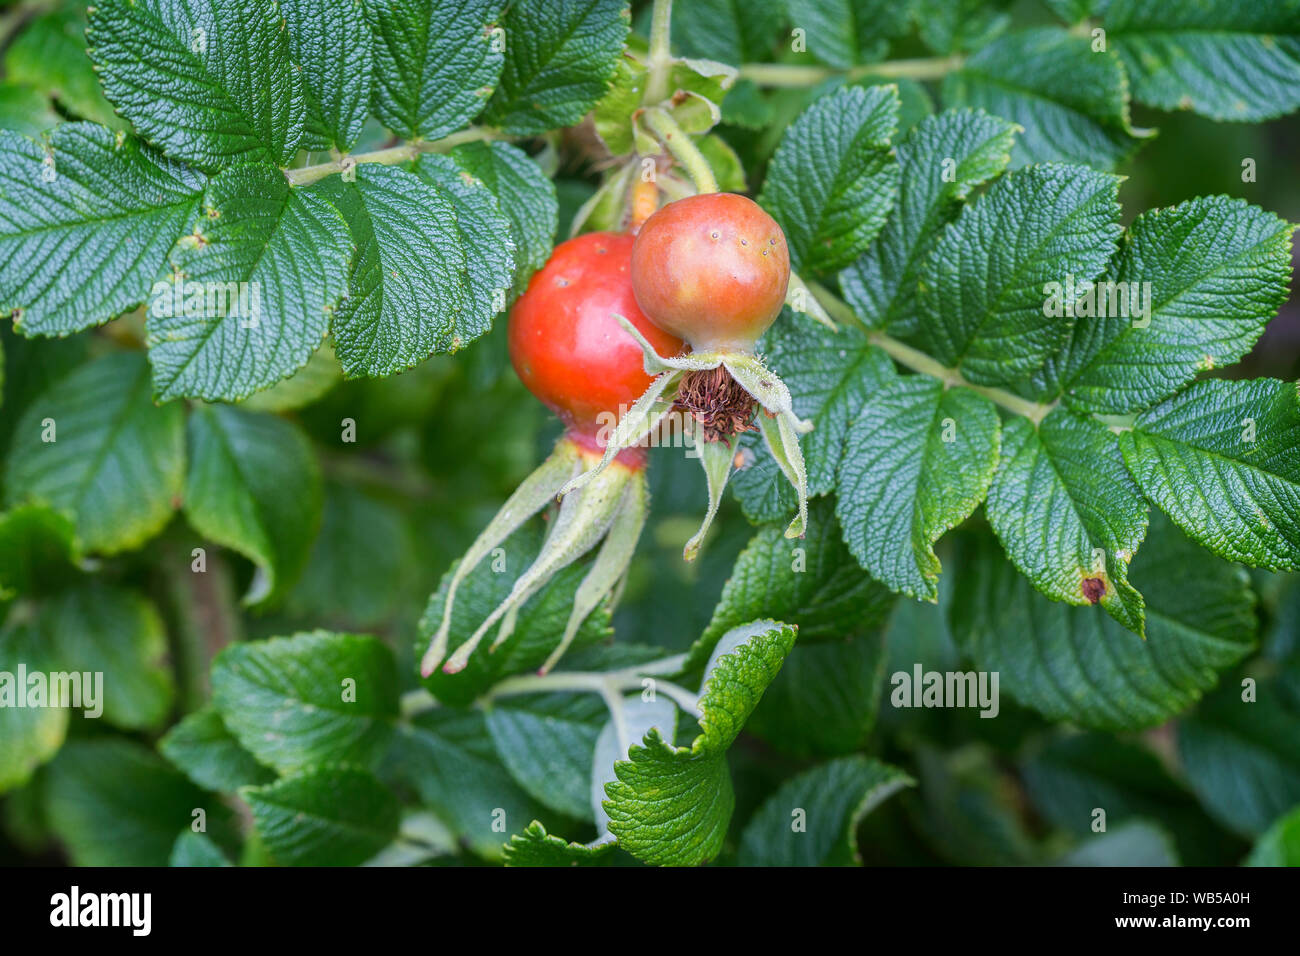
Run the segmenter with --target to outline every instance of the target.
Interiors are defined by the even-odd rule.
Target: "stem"
[[[325,163],[286,170],[285,175],[291,185],[307,185],[357,164],[370,163],[394,165],[410,161],[424,153],[442,153],[464,143],[503,138],[499,132],[483,128],[470,128],[436,141],[414,141],[375,151],[343,156]]]
[[[583,692],[600,694],[613,714],[617,717],[615,702],[619,693],[641,689],[644,677],[665,673],[676,673],[686,661],[686,655],[682,654],[634,667],[608,672],[555,672],[544,675],[522,675],[508,678],[496,684],[478,699],[479,706],[486,706],[498,698],[532,693]],[[702,714],[699,708],[698,695],[670,681],[656,679],[654,685],[656,693],[661,691],[681,708],[698,719]],[[403,714],[408,713],[407,702],[403,700]]]
[[[812,86],[836,78],[843,78],[851,81],[869,76],[896,79],[932,80],[939,79],[960,68],[964,62],[964,56],[954,55],[945,57],[902,59],[858,66],[846,70],[831,67],[782,64],[745,64],[740,67],[739,78],[749,80],[761,86],[794,88]]]
[[[655,0],[653,8],[649,54],[648,58],[649,74],[643,100],[644,104],[655,104],[667,98],[669,94],[669,83],[671,67],[671,53],[670,49],[672,0]]]
[[[668,150],[679,164],[688,172],[695,184],[698,193],[715,193],[720,190],[710,165],[686,132],[681,128],[668,112],[659,108],[650,108],[644,114],[645,124]]]

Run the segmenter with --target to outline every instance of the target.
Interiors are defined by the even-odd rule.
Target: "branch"
[[[691,138],[664,109],[657,108],[646,109],[643,117],[646,126],[658,139],[680,165],[688,172],[695,184],[698,193],[715,193],[719,191],[718,183],[710,165]]]
[[[668,97],[669,93],[671,63],[671,52],[670,48],[672,0],[655,0],[653,10],[648,64],[649,68],[648,79],[642,102],[649,105],[657,104]]]
[[[745,64],[740,67],[739,78],[750,80],[761,86],[776,87],[802,87],[813,86],[831,79],[844,78],[851,81],[869,76],[896,79],[932,80],[939,79],[960,68],[964,62],[964,56],[955,55],[944,57],[902,59],[858,66],[846,70],[831,67],[782,64]]]
[[[342,156],[329,162],[286,170],[285,175],[291,185],[307,185],[333,174],[363,163],[375,163],[387,165],[395,165],[413,160],[423,153],[444,153],[463,143],[506,138],[497,131],[478,127],[460,131],[437,141],[414,141],[376,151]]]

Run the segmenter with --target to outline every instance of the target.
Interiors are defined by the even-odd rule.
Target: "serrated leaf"
[[[945,78],[942,95],[946,105],[978,107],[1017,123],[1025,130],[1013,149],[1014,165],[1050,161],[1073,162],[1110,170],[1134,152],[1141,140],[1129,121],[1127,80],[1117,53],[1093,50],[1093,40],[1050,27],[1015,32],[988,44],[964,62],[961,69]]]
[[[186,830],[177,838],[168,861],[168,867],[228,867],[232,865],[222,851],[210,837],[203,833]]]
[[[499,0],[368,0],[364,7],[375,37],[375,68],[374,111],[381,122],[403,139],[438,139],[463,127],[479,114],[496,87],[505,61],[500,38],[492,34],[504,4]],[[508,32],[504,40],[506,52],[516,43],[526,43],[524,35]]]
[[[137,594],[89,579],[84,584],[74,584],[40,606],[35,625],[54,654],[64,667],[78,672],[102,675],[101,697],[97,702],[107,723],[127,729],[156,729],[169,715],[175,692],[172,676],[165,664],[168,648],[165,629],[155,605]]]
[[[75,540],[75,529],[69,517],[42,505],[26,505],[0,514],[0,601],[17,595],[45,592],[60,586],[73,575],[78,550]]]
[[[697,865],[718,855],[735,803],[725,755],[796,640],[794,628],[764,620],[748,627],[743,639],[719,659],[709,675],[699,702],[701,733],[690,747],[674,747],[654,729],[645,738],[645,746],[633,746],[628,760],[614,765],[618,781],[607,785],[604,806],[610,818],[609,829],[618,838],[620,846],[644,862],[654,865]]]
[[[69,711],[63,707],[43,706],[27,706],[29,686],[19,681],[20,666],[28,674],[47,674],[58,668],[42,634],[29,623],[12,622],[0,630],[0,699],[0,739],[4,742],[0,750],[0,794],[26,784],[38,767],[52,759],[64,742],[69,722]]]
[[[942,364],[959,368],[968,380],[982,385],[1004,385],[1026,379],[1059,349],[1069,335],[1069,323],[1045,315],[1045,283],[1096,277],[1111,257],[1119,232],[1118,177],[1077,166],[1045,164],[1027,167],[1003,176],[947,226],[921,270],[919,343]],[[970,276],[984,277],[973,283]]]
[[[1176,206],[1144,212],[1130,226],[1105,280],[1117,283],[1094,290],[1099,315],[1078,315],[1069,349],[1057,362],[1065,401],[1079,410],[1119,414],[1146,409],[1175,392],[1203,370],[1232,364],[1248,352],[1289,294],[1292,225],[1241,200],[1221,196],[1194,199]]]
[[[900,171],[888,145],[897,125],[899,101],[896,87],[879,86],[867,88],[849,87],[814,102],[787,131],[772,159],[759,201],[782,226],[788,241],[792,269],[798,272],[828,272],[841,268],[860,256],[881,229],[896,197]]]
[[[515,249],[515,271],[514,290],[517,295],[522,292],[533,272],[549,260],[558,224],[558,203],[555,184],[528,155],[506,142],[462,144],[451,151],[450,157],[468,173],[485,184],[497,198],[501,212],[509,221]]]
[[[492,315],[473,311],[466,252],[458,231],[456,207],[447,193],[403,169],[365,163],[357,168],[355,182],[327,179],[326,193],[346,219],[357,249],[349,273],[347,297],[339,304],[331,324],[336,353],[348,377],[392,375],[418,364],[435,351],[453,351],[487,331]]]
[[[277,863],[288,866],[347,866],[361,864],[381,850],[397,835],[401,809],[395,796],[368,772],[348,767],[322,767],[257,788],[245,788],[240,794],[249,804],[261,841]]]
[[[1300,106],[1300,7],[1292,0],[1264,4],[1243,0],[1223,0],[1213,3],[1169,4],[1154,0],[1111,0],[1104,13],[1107,34],[1123,60],[1133,84],[1134,97],[1145,104],[1164,110],[1188,109],[1216,120],[1257,121],[1289,113]]]
[[[452,159],[441,155],[425,154],[416,161],[413,172],[426,182],[445,190],[455,203],[458,230],[466,257],[466,268],[463,280],[467,295],[467,308],[474,317],[485,317],[489,324],[496,313],[502,310],[515,275],[515,245],[509,222],[502,213],[497,197],[483,182],[465,171]]]
[[[278,6],[285,20],[290,57],[301,69],[305,111],[304,148],[321,150],[332,146],[345,154],[356,142],[369,113],[374,63],[374,40],[365,15],[377,5],[353,0],[280,0]]]
[[[519,834],[512,835],[504,850],[506,866],[515,867],[592,866],[604,864],[617,845],[613,841],[592,846],[570,842],[549,833],[541,823],[534,821]]]
[[[917,281],[920,268],[943,226],[956,215],[961,201],[976,187],[1002,173],[1008,165],[1015,132],[1014,124],[976,110],[959,110],[925,118],[899,143],[896,151],[901,174],[897,207],[876,241],[865,254],[840,274],[840,283],[847,301],[870,327],[892,329],[904,335],[915,333],[917,321]]]
[[[141,353],[113,353],[83,366],[56,383],[30,405],[17,426],[8,461],[6,489],[10,505],[36,500],[76,516],[77,536],[87,551],[113,553],[137,547],[162,530],[170,518],[182,492],[185,462],[183,409],[178,405],[155,406],[151,400],[148,368]]]
[[[869,631],[881,624],[895,603],[891,592],[856,566],[842,540],[831,501],[810,502],[809,519],[804,538],[795,541],[784,537],[782,526],[770,525],[758,531],[737,559],[707,628],[691,649],[683,670],[694,670],[704,665],[723,635],[738,626],[760,618],[782,620],[798,627],[801,646],[816,640],[839,640]]]
[[[323,495],[319,467],[306,436],[291,423],[268,414],[215,405],[194,409],[187,428],[191,467],[185,481],[184,512],[188,521],[202,536],[241,553],[257,564],[265,580],[255,581],[244,602],[254,604],[275,600],[292,586],[304,567],[320,525]]]
[[[581,820],[593,819],[588,782],[597,740],[606,717],[605,705],[598,695],[559,693],[522,695],[496,701],[487,712],[486,723],[498,754],[516,782],[535,799],[559,813]]]
[[[1163,522],[1155,521],[1131,569],[1132,581],[1146,597],[1146,640],[1094,611],[1049,601],[1003,557],[995,544],[982,538],[961,555],[965,572],[959,580],[949,619],[954,637],[979,670],[999,673],[1001,690],[1053,720],[1068,720],[1089,728],[1116,730],[1156,726],[1188,707],[1218,681],[1220,671],[1242,659],[1254,646],[1257,629],[1248,579],[1242,570],[1217,560]]]
[[[606,785],[617,781],[616,764],[628,759],[631,748],[640,742],[654,729],[666,740],[676,740],[679,713],[676,705],[669,697],[652,693],[648,695],[621,695],[620,712],[617,716],[611,712],[597,738],[589,767],[589,796],[590,808],[599,839],[607,839],[613,844],[617,840],[609,833],[609,815],[605,807]]]
[[[68,113],[78,118],[122,128],[127,124],[113,113],[112,107],[104,97],[85,47],[85,16],[79,6],[70,8],[57,9],[26,24],[8,46],[4,55],[5,76],[8,81],[49,91]]]
[[[1300,802],[1300,710],[1282,692],[1277,682],[1259,681],[1256,699],[1246,700],[1242,685],[1232,681],[1204,700],[1194,713],[1179,724],[1178,751],[1189,783],[1210,815],[1234,832],[1253,837],[1263,834],[1272,823]]]
[[[1012,562],[1040,591],[1055,600],[1082,606],[1100,604],[1118,623],[1140,635],[1144,632],[1142,596],[1128,582],[1128,564],[1147,532],[1147,506],[1124,465],[1115,435],[1103,424],[1057,408],[1036,427],[1026,419],[1017,416],[1003,425],[1000,464],[988,492],[987,517]]]
[[[596,132],[612,156],[621,156],[629,153],[634,149],[633,114],[640,107],[647,75],[646,67],[626,50],[619,60],[608,90],[592,110],[592,122]]]
[[[212,171],[242,160],[285,165],[293,158],[303,133],[305,107],[300,76],[290,58],[286,34],[277,5],[267,0],[104,0],[90,8],[87,41],[107,97],[150,143],[169,155]]]
[[[194,809],[205,809],[210,830],[214,829],[224,809],[142,745],[120,738],[78,739],[67,743],[45,774],[46,813],[50,828],[66,847],[73,864],[80,866],[166,866],[178,832],[190,829]]]
[[[1207,380],[1196,384],[1136,419],[1132,430],[1120,436],[1120,446],[1126,464],[1143,493],[1194,539],[1221,557],[1272,570],[1292,570],[1300,567],[1300,403],[1296,384],[1263,378],[1252,381]]]
[[[184,230],[197,206],[203,183],[200,174],[155,155],[132,138],[90,123],[68,123],[51,130],[47,148],[17,133],[0,130],[0,294],[0,313],[13,315],[17,327],[28,335],[62,335],[110,320],[148,297],[153,281],[176,237]]]
[[[890,38],[907,32],[910,18],[910,0],[786,0],[788,18],[795,26],[804,30],[809,54],[829,66],[845,69],[880,59],[887,54]]]
[[[148,342],[156,392],[161,398],[196,397],[211,400],[238,400],[288,377],[305,365],[325,337],[331,314],[345,291],[348,265],[353,251],[346,223],[317,187],[291,188],[280,171],[269,165],[244,164],[224,170],[209,182],[193,232],[180,238],[170,255],[170,278],[156,285],[148,314]]]
[[[737,863],[742,866],[786,866],[801,867],[861,865],[855,832],[864,817],[895,792],[916,782],[902,771],[866,757],[850,756],[824,763],[789,780],[759,807],[741,834]],[[791,820],[802,822],[804,828],[796,829]]]
[[[836,511],[849,551],[876,579],[892,589],[931,601],[936,600],[940,563],[932,548],[941,535],[969,517],[985,496],[994,473],[999,447],[999,418],[991,402],[966,389],[946,390],[940,381],[916,375],[896,378],[867,400],[846,436]]]
[[[515,0],[501,20],[508,40],[499,86],[484,112],[483,122],[515,135],[538,135],[555,128],[576,124],[605,93],[613,76],[628,33],[630,19],[625,0]]]
[[[377,766],[392,735],[391,725],[398,712],[396,668],[390,649],[372,637],[318,631],[265,641],[232,645],[214,659],[211,676],[214,705],[233,736],[260,762],[286,773],[328,763],[344,763],[364,767]]]
[[[213,707],[209,706],[188,715],[170,729],[158,743],[159,751],[196,784],[208,790],[231,793],[246,785],[263,785],[275,779],[275,772],[257,761],[235,738],[226,727],[219,712]]]

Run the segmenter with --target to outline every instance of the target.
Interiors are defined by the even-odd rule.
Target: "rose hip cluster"
[[[684,411],[709,485],[708,511],[702,527],[685,547],[685,558],[694,559],[717,508],[735,459],[734,438],[756,428],[798,494],[799,508],[786,536],[802,536],[806,522],[806,476],[797,436],[811,427],[794,416],[788,389],[754,354],[755,344],[781,311],[790,278],[788,247],[780,226],[756,204],[740,195],[709,193],[671,202],[648,218],[636,234],[592,233],[561,243],[512,308],[509,319],[509,355],[523,384],[562,419],[566,430],[550,457],[522,483],[457,565],[447,587],[441,623],[422,661],[422,673],[460,671],[492,627],[498,627],[492,650],[510,637],[519,608],[557,573],[599,546],[577,593],[564,635],[540,671],[549,671],[568,648],[588,614],[613,592],[627,570],[647,514],[644,445],[674,409]],[[558,498],[559,504],[536,560],[515,582],[508,596],[446,660],[455,595],[467,575],[514,531]]]

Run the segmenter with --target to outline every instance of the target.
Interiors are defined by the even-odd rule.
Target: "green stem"
[[[698,718],[701,714],[697,695],[675,683],[660,679],[654,675],[677,672],[687,659],[684,654],[638,666],[609,672],[555,672],[544,675],[521,675],[508,678],[498,683],[479,698],[478,705],[484,706],[501,697],[536,693],[579,692],[600,694],[613,711],[613,700],[622,692],[640,690],[645,677],[654,677],[654,690],[666,695],[687,712]]]
[[[375,151],[342,156],[329,162],[286,170],[285,175],[291,185],[306,185],[353,166],[365,163],[395,165],[413,160],[423,153],[442,153],[464,143],[504,138],[502,133],[484,128],[470,128],[436,141],[414,141]]]
[[[648,79],[642,103],[649,105],[657,104],[668,97],[671,66],[671,24],[672,0],[655,0],[653,9],[648,63],[649,69]]]
[[[931,80],[939,79],[960,68],[964,62],[964,56],[955,55],[944,57],[902,59],[858,66],[846,70],[831,67],[757,63],[741,65],[739,75],[740,79],[747,79],[761,86],[778,87],[807,87],[840,77],[852,81],[868,76],[896,79]]]
[[[689,174],[699,193],[715,193],[719,191],[718,183],[710,165],[686,132],[682,129],[667,111],[659,108],[652,108],[645,111],[644,120],[646,127],[651,130],[674,158]]]

